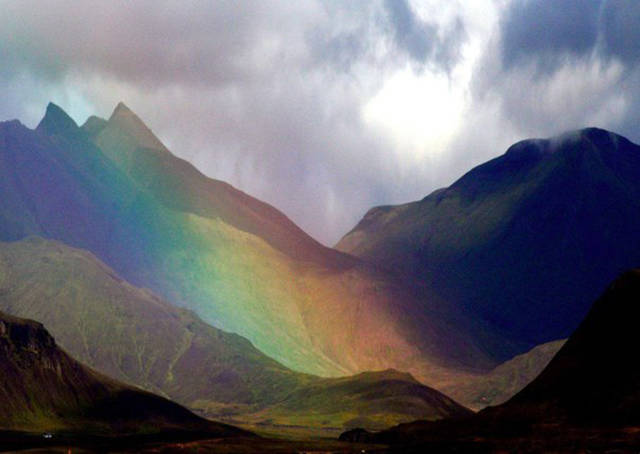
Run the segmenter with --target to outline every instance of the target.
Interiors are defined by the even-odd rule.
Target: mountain
[[[419,201],[397,206],[372,208],[354,229],[337,244],[338,249],[398,272],[418,278],[446,300],[490,325],[492,330],[511,340],[510,349],[499,351],[487,345],[489,351],[504,359],[546,342],[569,336],[586,314],[591,303],[619,273],[640,264],[640,237],[636,234],[640,219],[640,148],[621,136],[597,128],[590,128],[547,139],[525,140],[510,147],[505,154],[473,169],[447,188],[438,190]]]
[[[0,313],[0,401],[2,408],[0,415],[0,429],[36,431],[77,431],[116,436],[142,433],[146,434],[180,430],[206,433],[209,437],[220,436],[249,435],[247,432],[222,424],[215,423],[202,419],[180,406],[168,400],[123,384],[99,374],[77,362],[57,346],[54,340],[41,324]]]
[[[458,418],[468,416],[473,413],[441,393],[418,382],[409,374],[391,370],[375,372],[366,372],[347,377],[317,379],[289,394],[284,400],[255,413],[249,415],[240,420],[244,424],[249,423],[248,427],[263,428],[270,427],[278,430],[301,427],[314,429],[314,433],[322,435],[336,435],[347,429],[361,427],[371,430],[381,430],[397,424],[413,421],[417,419],[434,420]]]
[[[322,246],[304,232],[283,214],[271,206],[247,195],[224,182],[208,178],[189,163],[172,155],[169,151],[135,113],[120,102],[109,119],[94,137],[93,142],[127,174],[165,205],[170,208],[208,218],[219,218],[224,222],[242,231],[256,235],[281,252],[295,259],[311,260],[331,266],[344,267],[352,264],[356,261],[347,255]],[[97,121],[89,119],[81,128],[86,131],[96,128],[91,125]]]
[[[208,417],[262,430],[294,425],[306,433],[312,430],[322,433],[327,428],[339,433],[354,422],[370,429],[379,429],[418,418],[433,419],[455,417],[469,412],[438,392],[419,383],[412,376],[393,371],[371,372],[343,378],[321,378],[291,371],[263,354],[238,335],[224,332],[208,325],[191,312],[173,306],[147,290],[134,287],[89,252],[69,247],[57,241],[29,237],[23,240],[0,244],[0,310],[24,317],[34,318],[45,323],[63,348],[84,363],[107,375],[168,397]]]
[[[341,376],[368,370],[396,369],[411,372],[419,381],[435,387],[496,366],[499,361],[482,345],[502,345],[502,340],[475,318],[469,317],[425,286],[412,283],[351,256],[326,248],[314,241],[277,210],[221,182],[207,178],[188,163],[171,154],[130,109],[120,103],[108,120],[93,119],[80,129],[62,110],[50,104],[40,125],[32,131],[16,121],[0,123],[0,240],[12,241],[36,235],[90,251],[131,285],[147,288],[169,302],[193,310],[207,323],[248,338],[257,348],[290,369],[326,376]]]
[[[602,452],[607,451],[628,452],[629,447],[636,449],[640,440],[637,427],[640,422],[640,365],[634,359],[640,343],[637,334],[637,321],[640,314],[640,270],[627,272],[614,281],[592,307],[585,319],[538,377],[506,403],[486,409],[462,421],[418,422],[402,425],[374,434],[362,431],[345,433],[343,439],[393,443],[412,446],[413,452],[420,452],[429,445],[445,446],[450,450],[455,447],[484,452],[506,451],[519,452]]]

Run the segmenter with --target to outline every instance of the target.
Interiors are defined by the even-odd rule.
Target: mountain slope
[[[419,278],[446,299],[489,323],[494,330],[513,340],[513,351],[495,352],[505,358],[545,342],[568,336],[584,317],[591,303],[617,274],[640,263],[640,237],[636,234],[640,220],[640,148],[623,137],[599,129],[589,128],[546,140],[527,140],[513,145],[504,155],[473,169],[449,187],[437,191],[418,202],[372,209],[355,228],[338,243],[337,248],[378,264]]]
[[[349,428],[360,427],[370,430],[379,430],[418,419],[433,420],[459,418],[471,415],[471,411],[463,407],[441,393],[419,383],[411,375],[392,370],[376,372],[367,372],[348,377],[315,380],[293,392],[282,401],[246,417],[243,422],[249,421],[251,427],[310,427],[339,433]]]
[[[339,431],[351,420],[361,421],[365,427],[377,429],[419,418],[441,419],[469,412],[436,391],[418,383],[409,375],[391,371],[328,379],[293,372],[262,354],[240,336],[220,331],[204,323],[191,312],[173,307],[147,290],[133,287],[88,252],[71,248],[59,242],[30,237],[21,241],[0,244],[0,310],[43,321],[57,338],[61,346],[83,362],[110,376],[164,395],[205,415],[264,430],[266,425],[287,424],[317,430],[328,426]]]
[[[205,178],[190,165],[170,154],[134,114],[121,104],[106,124],[95,119],[93,128],[48,128],[48,124],[70,124],[54,117],[65,114],[51,105],[35,133],[14,121],[0,125],[0,239],[15,240],[30,234],[60,240],[70,245],[89,250],[134,286],[149,288],[170,302],[192,309],[208,323],[248,338],[257,348],[292,369],[328,376],[391,368],[408,371],[425,383],[434,386],[456,380],[472,371],[489,370],[498,363],[478,341],[500,346],[501,340],[479,323],[432,293],[427,287],[405,282],[380,269],[317,244],[273,208],[219,182]]]
[[[189,163],[172,155],[135,113],[120,102],[109,119],[94,138],[93,142],[126,173],[168,207],[208,218],[219,218],[233,227],[258,236],[274,248],[295,259],[312,260],[330,266],[347,266],[355,262],[351,257],[333,250],[323,247],[299,228],[283,214],[271,206],[247,195],[224,182],[208,178]],[[88,122],[82,129],[89,130],[92,124]]]
[[[291,371],[257,351],[248,341],[237,335],[224,332],[207,325],[189,311],[176,308],[148,291],[133,287],[88,252],[68,247],[58,242],[30,237],[22,241],[0,244],[0,310],[18,316],[38,319],[49,328],[62,347],[81,361],[110,376],[167,396],[185,405],[192,406],[196,401],[223,404],[262,405],[280,400],[288,393],[311,378]]]
[[[103,432],[110,436],[137,433],[151,433],[169,430],[188,430],[206,432],[213,436],[229,436],[247,434],[245,432],[226,425],[209,422],[196,416],[184,408],[163,398],[130,387],[96,373],[77,362],[57,347],[54,340],[39,323],[10,316],[0,312],[0,400],[2,407],[0,414],[0,427],[4,429],[36,431],[41,430],[73,430],[85,432]]]

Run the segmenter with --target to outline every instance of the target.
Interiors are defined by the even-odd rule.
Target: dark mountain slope
[[[590,128],[546,140],[528,140],[515,144],[502,156],[475,168],[448,188],[437,191],[420,201],[395,207],[373,208],[356,227],[339,242],[336,248],[382,265],[420,278],[446,299],[489,322],[495,329],[512,339],[517,347],[511,354],[521,352],[541,343],[568,336],[585,316],[590,304],[616,275],[640,263],[640,237],[636,234],[640,219],[640,147],[617,135],[600,129]]]
[[[476,375],[465,381],[456,382],[444,387],[439,390],[459,402],[463,402],[467,407],[473,410],[480,410],[488,406],[494,406],[504,403],[536,378],[549,363],[562,346],[566,340],[558,340],[539,345],[527,352],[517,355],[511,359],[504,362],[488,373]]]
[[[509,451],[514,452],[634,452],[640,442],[638,427],[640,423],[640,364],[635,359],[640,342],[637,334],[637,321],[640,316],[640,270],[625,273],[616,280],[593,305],[586,318],[538,377],[509,401],[496,407],[490,407],[462,421],[418,422],[401,425],[376,434],[352,432],[343,435],[343,439],[389,442],[403,446],[400,452],[422,452],[430,446],[446,447],[450,451],[466,446],[466,450],[485,452]]]
[[[578,424],[628,426],[640,424],[640,364],[634,359],[640,344],[637,334],[637,322],[640,317],[640,271],[636,270],[624,274],[611,285],[604,294],[593,306],[587,317],[540,375],[522,391],[504,405],[486,410],[486,417],[523,419],[538,422],[560,422]]]
[[[54,340],[39,323],[17,318],[0,313],[0,401],[2,409],[0,413],[0,427],[4,429],[21,430],[70,430],[86,432],[103,432],[110,436],[137,433],[150,433],[171,430],[185,430],[206,432],[213,436],[229,436],[247,434],[245,432],[226,425],[210,422],[198,417],[184,408],[163,398],[125,385],[96,373],[77,362],[57,347]]]

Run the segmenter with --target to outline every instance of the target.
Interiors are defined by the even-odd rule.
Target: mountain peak
[[[119,130],[129,136],[135,146],[139,147],[156,149],[157,150],[166,150],[166,148],[145,123],[128,107],[121,101],[117,105],[107,123],[107,127]]]
[[[70,133],[74,135],[79,132],[78,126],[72,118],[60,107],[51,102],[47,106],[45,115],[36,128],[37,131],[43,132],[48,135],[67,135]]]
[[[124,102],[120,101],[116,106],[112,114],[112,117],[118,115],[135,115],[135,114],[129,107],[124,104]]]

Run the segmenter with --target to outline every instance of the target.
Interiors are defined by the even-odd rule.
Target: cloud
[[[603,51],[606,55],[615,57],[632,66],[636,66],[640,58],[640,3],[620,0],[607,0],[602,6],[600,18],[600,28],[602,35],[602,47]]]
[[[627,64],[635,65],[640,57],[640,3],[621,0],[567,0],[555,2],[540,0],[515,0],[504,13],[501,30],[502,62],[506,68],[529,62],[534,57],[550,71],[561,65],[571,58],[593,56],[618,59]]]
[[[549,137],[569,130],[592,126],[606,127],[640,143],[640,70],[638,66],[640,35],[640,27],[636,26],[640,7],[637,2],[566,0],[555,2],[540,0],[513,0],[503,4],[494,30],[484,36],[489,37],[474,67],[469,87],[469,99],[460,121],[460,125],[446,151],[446,158],[440,165],[440,173],[448,176],[458,174],[505,151],[511,143],[529,137]]]
[[[477,163],[502,153],[510,143],[528,136],[550,135],[563,129],[592,125],[607,127],[640,139],[636,126],[640,120],[639,7],[623,0],[592,1],[488,0],[469,2],[450,0],[272,0],[268,2],[221,0],[214,3],[191,1],[66,1],[0,1],[0,82],[7,93],[0,102],[1,119],[18,117],[34,127],[50,99],[65,108],[80,123],[92,112],[107,117],[117,102],[123,100],[144,119],[174,153],[195,163],[200,169],[280,208],[310,234],[330,245],[353,226],[370,206],[418,199],[439,186],[448,184]]]
[[[503,65],[509,69],[520,64],[527,64],[533,57],[547,66],[561,64],[562,58],[588,53],[595,46],[597,39],[597,27],[600,5],[598,0],[566,0],[560,1],[528,0],[515,0],[504,14],[501,26],[501,52]]]
[[[495,125],[521,137],[546,136],[591,125],[612,129],[638,140],[640,135],[636,125],[640,117],[638,81],[638,42],[640,31],[634,24],[639,20],[640,9],[635,2],[571,0],[559,2],[548,2],[541,0],[514,0],[503,12],[496,35],[487,48],[474,78],[473,94],[475,106],[494,103],[500,118]]]
[[[455,20],[453,26],[446,30],[446,34],[442,38],[438,25],[423,21],[416,16],[407,0],[385,0],[384,4],[387,12],[396,48],[405,52],[415,62],[423,65],[431,62],[446,68],[454,64],[459,56],[459,49],[465,37],[465,29],[461,20]]]

